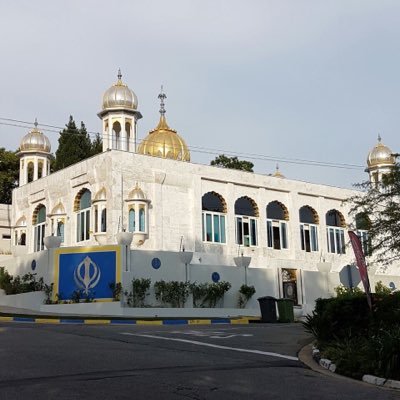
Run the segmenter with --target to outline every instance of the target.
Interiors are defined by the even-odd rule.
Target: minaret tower
[[[46,176],[50,173],[50,155],[51,147],[49,139],[42,132],[38,130],[38,124],[35,118],[34,128],[26,135],[25,135],[20,144],[20,148],[17,154],[20,158],[20,168],[19,187],[30,182]]]
[[[103,152],[112,149],[121,150],[125,151],[136,152],[137,136],[137,120],[143,117],[137,109],[138,105],[138,100],[135,94],[127,85],[122,82],[122,75],[120,69],[117,76],[118,78],[117,82],[106,91],[103,96],[102,109],[97,115],[103,120],[103,132],[102,136],[103,146]]]
[[[378,133],[378,143],[374,147],[369,153],[367,159],[367,164],[368,166],[366,170],[369,174],[370,182],[377,186],[380,181],[382,180],[382,176],[391,172],[391,168],[392,169],[396,162],[395,156],[389,147],[383,144],[381,140],[381,137]]]

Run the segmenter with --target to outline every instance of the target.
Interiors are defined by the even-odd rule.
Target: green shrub
[[[244,284],[239,288],[238,307],[240,308],[244,308],[249,300],[255,293],[256,291],[254,286],[251,286]]]
[[[149,294],[149,290],[151,283],[151,279],[141,278],[141,279],[137,278],[132,280],[132,292],[126,294],[128,298],[128,305],[132,307],[145,307],[145,297]]]
[[[22,276],[18,276],[14,277],[8,273],[5,267],[0,267],[0,289],[3,289],[7,295],[24,293],[36,291],[44,291],[44,282],[43,278],[36,279],[36,273],[28,273]]]
[[[192,294],[193,298],[193,305],[195,308],[200,307],[202,306],[204,298],[207,295],[209,283],[201,283],[199,284],[195,282],[189,284],[189,289]]]
[[[375,292],[376,294],[380,294],[387,295],[392,293],[391,289],[383,284],[382,281],[378,281],[375,285]]]
[[[201,307],[207,307],[214,308],[219,300],[222,299],[226,292],[231,288],[231,284],[228,282],[223,281],[219,282],[213,283],[208,284],[207,288],[207,292],[205,296],[201,305]]]
[[[155,295],[156,299],[175,308],[179,308],[183,307],[186,301],[189,294],[189,283],[187,282],[172,281],[168,282],[161,280],[154,283]]]

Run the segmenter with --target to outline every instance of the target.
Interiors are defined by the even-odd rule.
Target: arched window
[[[131,124],[128,122],[126,122],[125,125],[126,136],[127,146],[127,151],[134,151],[134,145],[131,141]]]
[[[82,189],[78,194],[75,202],[75,206],[77,206],[77,242],[89,240],[90,236],[90,216],[91,198],[91,194],[90,190],[86,189]]]
[[[106,209],[107,193],[104,187],[98,191],[95,196],[93,201],[92,201],[94,213],[94,232],[99,233],[103,233],[107,231],[107,213]]]
[[[328,248],[328,252],[332,253],[341,254],[345,254],[345,242],[344,229],[346,225],[343,215],[337,210],[333,209],[326,213],[327,237]]]
[[[65,224],[64,226],[66,215],[66,213],[63,205],[60,201],[52,210],[50,215],[49,216],[51,220],[51,234],[54,235],[58,236],[61,238],[61,242],[64,243],[65,235],[65,230],[64,232]]]
[[[371,224],[371,222],[367,213],[363,212],[362,213],[358,213],[355,218],[356,222],[356,232],[360,239],[362,245],[363,251],[365,256],[370,256],[371,254],[371,246],[370,239],[368,235],[368,232],[370,228]]]
[[[266,209],[267,221],[267,247],[279,250],[280,249],[288,249],[287,226],[287,221],[289,220],[289,216],[287,208],[281,203],[277,201],[273,201],[268,204]]]
[[[64,222],[62,221],[58,221],[57,224],[57,237],[58,235],[61,239],[62,244],[64,241]]]
[[[257,246],[257,222],[259,214],[257,205],[254,200],[246,196],[236,199],[235,206],[236,230],[236,243],[240,245],[247,246]]]
[[[27,179],[27,183],[32,182],[34,178],[34,164],[33,162],[29,162],[27,166],[27,171],[28,175]]]
[[[113,124],[112,143],[112,148],[115,149],[121,149],[121,126],[119,122],[118,121]]]
[[[222,243],[226,243],[225,225],[226,203],[222,196],[215,192],[208,192],[202,196],[202,237],[204,242]]]
[[[131,232],[144,235],[148,235],[148,205],[150,201],[147,199],[144,193],[136,183],[135,188],[130,192],[128,200],[128,230]]]
[[[299,209],[300,228],[301,242],[301,246],[302,250],[307,252],[318,251],[318,226],[319,220],[317,212],[309,206],[304,206]]]
[[[23,216],[17,220],[15,227],[14,236],[14,245],[18,245],[25,246],[26,244],[26,228],[27,230],[26,218]]]
[[[36,208],[33,216],[34,234],[34,250],[35,252],[39,251],[44,250],[44,246],[43,239],[45,235],[46,212],[46,207],[40,204]]]

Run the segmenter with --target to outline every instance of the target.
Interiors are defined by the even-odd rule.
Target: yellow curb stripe
[[[233,319],[231,320],[231,324],[235,325],[238,324],[249,324],[249,319],[247,318],[241,318],[239,319]]]
[[[147,320],[137,320],[136,323],[136,325],[162,325],[163,321],[161,320],[153,320],[155,321]]]
[[[189,320],[188,323],[190,325],[206,325],[211,324],[211,319],[192,319],[194,320]]]
[[[13,317],[5,316],[0,316],[0,321],[13,321]]]
[[[83,321],[85,322],[83,323],[88,324],[94,325],[97,324],[110,324],[110,320],[101,320],[87,319]]]
[[[40,318],[36,318],[35,321],[37,323],[55,324],[59,324],[60,322],[60,320],[58,319],[52,319]]]

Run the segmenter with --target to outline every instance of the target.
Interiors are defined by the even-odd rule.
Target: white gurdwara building
[[[51,259],[47,256],[44,237],[58,236],[62,247],[84,247],[117,244],[117,233],[124,231],[133,233],[133,242],[128,246],[121,283],[127,287],[133,278],[150,277],[152,281],[165,280],[208,282],[220,280],[230,282],[233,286],[224,299],[224,308],[236,308],[238,288],[244,283],[255,286],[257,293],[247,306],[249,312],[258,313],[257,296],[291,297],[297,306],[305,312],[312,310],[315,298],[332,294],[335,286],[349,278],[354,258],[352,250],[348,245],[347,229],[357,230],[362,238],[366,238],[366,227],[349,215],[349,205],[343,202],[357,191],[287,179],[277,170],[275,174],[266,175],[191,163],[189,149],[182,137],[167,125],[164,106],[165,94],[161,93],[160,121],[141,143],[137,143],[137,122],[142,116],[138,109],[138,97],[123,81],[119,72],[117,82],[105,92],[99,117],[102,121],[103,152],[55,173],[49,174],[50,142],[37,126],[22,139],[20,150],[20,186],[14,190],[11,217],[11,248],[13,257],[5,264],[15,274],[27,273],[35,264],[35,271],[49,282],[53,280]],[[371,180],[376,181],[396,163],[391,150],[382,144],[380,139],[368,156],[368,170]],[[387,284],[396,278],[387,274],[376,278]],[[181,254],[185,251],[191,255],[185,261]]]

